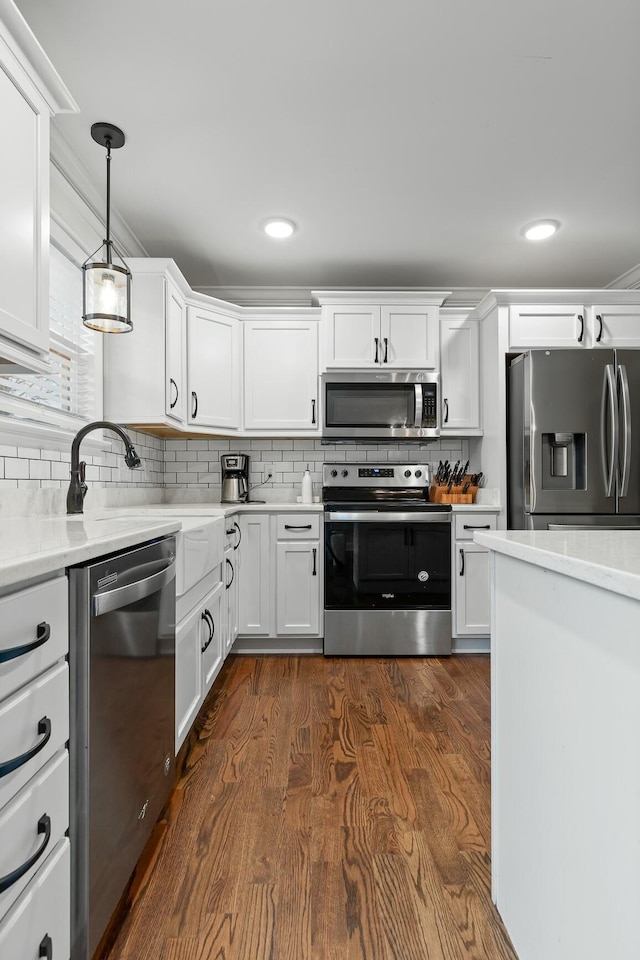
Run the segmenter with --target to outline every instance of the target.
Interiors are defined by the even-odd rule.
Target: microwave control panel
[[[437,415],[437,385],[434,383],[428,383],[423,385],[423,408],[422,425],[426,428],[437,428],[438,424]]]

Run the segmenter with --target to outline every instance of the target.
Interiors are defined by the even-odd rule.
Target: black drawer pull
[[[459,575],[464,577],[465,559],[464,549],[460,548],[459,550],[460,558],[460,568]]]
[[[45,716],[39,721],[37,729],[38,734],[42,735],[42,739],[33,747],[19,756],[0,764],[0,779],[6,776],[26,763],[40,752],[48,742],[51,735],[51,722],[49,718]]]
[[[40,834],[45,833],[45,838],[41,845],[38,849],[27,861],[10,873],[0,879],[0,894],[4,892],[12,886],[26,874],[36,862],[40,859],[48,845],[51,837],[51,821],[49,816],[45,814],[39,819],[37,833]]]
[[[204,653],[211,643],[214,637],[215,630],[215,626],[213,618],[209,610],[205,608],[205,609],[201,615],[201,619],[205,620],[209,628],[209,637],[201,648],[201,652]]]
[[[312,524],[300,525],[295,525],[285,524],[285,530],[312,530]]]
[[[53,944],[51,938],[47,933],[39,945],[39,952],[38,957],[44,960],[53,960]]]
[[[45,643],[50,639],[51,631],[50,624],[46,622],[41,622],[37,627],[37,637],[35,641],[21,646],[3,650],[0,650],[0,664],[24,655],[34,650]]]
[[[175,389],[175,398],[170,403],[170,409],[173,409],[176,405],[178,401],[179,396],[179,392],[178,387],[176,381],[172,378],[170,378],[170,383]]]
[[[443,421],[445,424],[448,423],[449,417],[449,406],[448,399],[444,398],[443,402],[445,407],[445,413]]]
[[[313,556],[313,565],[312,576],[317,576],[317,549],[313,548],[312,552]]]
[[[233,546],[234,551],[237,550],[240,545],[242,538],[242,534],[241,529],[236,521],[234,521],[233,525],[237,533],[238,537],[237,543]]]
[[[379,362],[378,358],[379,346],[379,339],[380,338],[376,337],[374,338],[375,342],[375,355],[374,362],[377,363]]]
[[[312,406],[312,417],[311,421],[314,426],[316,423],[316,400],[314,399],[313,398],[311,402]]]
[[[229,558],[225,558],[227,563],[231,569],[231,578],[229,582],[225,585],[227,590],[231,587],[235,577],[235,570],[233,564]]]
[[[191,393],[193,404],[192,415],[192,419],[196,419],[198,410],[198,399],[197,394],[194,390]]]
[[[464,530],[491,530],[491,524],[479,525],[474,525],[464,524],[463,527]]]
[[[596,318],[599,324],[599,330],[596,338],[596,342],[599,343],[602,341],[603,329],[603,323],[602,316],[598,314]]]
[[[577,314],[577,318],[580,324],[579,334],[577,338],[577,342],[579,343],[583,342],[584,332],[584,319],[583,315]]]

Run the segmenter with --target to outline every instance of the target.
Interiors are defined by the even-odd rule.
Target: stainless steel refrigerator
[[[640,350],[534,350],[521,355],[511,362],[508,374],[508,524],[510,529],[589,529],[595,526],[616,529],[640,529]]]

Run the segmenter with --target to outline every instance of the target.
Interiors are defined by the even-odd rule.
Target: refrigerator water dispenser
[[[542,434],[542,485],[543,489],[560,490],[586,490],[586,453],[585,433],[554,432]]]

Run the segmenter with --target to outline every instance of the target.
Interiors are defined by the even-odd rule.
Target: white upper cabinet
[[[187,347],[188,359],[188,422],[190,426],[237,430],[240,425],[240,404],[242,375],[240,353],[239,321],[235,317],[227,316],[208,306],[190,303],[188,307]]]
[[[479,434],[481,428],[480,417],[480,374],[478,322],[469,320],[464,316],[451,315],[440,319],[441,380],[441,435]]]
[[[45,371],[44,358],[49,348],[49,300],[48,277],[49,235],[49,127],[51,115],[60,112],[75,112],[77,107],[32,34],[14,7],[4,6],[0,23],[0,114],[3,124],[4,146],[0,153],[0,208],[2,212],[2,228],[0,232],[0,263],[2,267],[0,287],[0,357],[25,369]]]
[[[336,291],[332,292],[314,292],[313,296],[322,306],[323,346],[322,369],[361,369],[374,368],[407,369],[437,369],[439,354],[439,308],[447,294],[428,292],[353,292]]]
[[[594,348],[640,348],[640,303],[636,304],[602,305],[594,304],[588,308],[587,313],[591,335],[591,342]]]
[[[510,349],[599,348],[640,348],[640,303],[608,303],[602,301],[595,303],[512,305],[509,309],[509,328],[508,341]],[[634,292],[625,290],[626,297]]]
[[[245,380],[244,392],[245,404],[244,426],[246,431],[265,430],[317,433],[319,421],[318,402],[318,323],[314,321],[288,319],[248,321],[244,322]]]
[[[185,354],[186,319],[185,291],[189,288],[172,260],[133,258],[126,261],[132,272],[132,309],[133,331],[124,335],[104,337],[104,413],[106,418],[131,425],[182,427],[186,421],[187,395]]]

